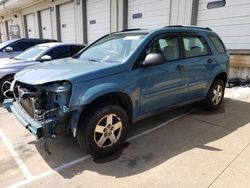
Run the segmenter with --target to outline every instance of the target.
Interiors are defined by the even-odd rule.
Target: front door
[[[144,67],[140,67],[141,74],[143,75],[140,81],[141,87],[141,112],[142,114],[146,113],[172,105],[179,103],[182,99],[183,92],[185,87],[185,83],[183,79],[182,70],[185,67],[181,59],[180,61],[180,44],[178,36],[174,35],[167,35],[159,38],[154,41],[147,51],[147,54],[152,53],[160,53],[165,57],[166,61],[164,64]]]

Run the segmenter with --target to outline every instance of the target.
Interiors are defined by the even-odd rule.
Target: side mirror
[[[150,66],[164,64],[166,61],[165,57],[161,54],[157,53],[149,53],[146,57],[142,64],[144,66]]]
[[[40,60],[41,61],[48,61],[52,60],[51,56],[47,55],[45,55],[41,57]]]
[[[7,47],[2,50],[5,52],[12,52],[13,50],[13,48],[11,47]]]

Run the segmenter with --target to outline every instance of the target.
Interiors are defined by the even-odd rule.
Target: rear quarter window
[[[225,49],[224,45],[218,36],[214,35],[208,35],[208,36],[212,43],[218,53],[226,53],[226,49]]]

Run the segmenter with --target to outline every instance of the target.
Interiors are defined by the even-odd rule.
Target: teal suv
[[[227,81],[229,64],[229,56],[225,47],[218,35],[208,28],[204,28],[180,26],[170,26],[153,30],[130,29],[106,35],[85,48],[73,57],[53,61],[29,67],[16,74],[11,89],[15,98],[5,100],[4,105],[27,129],[38,137],[48,137],[66,133],[71,134],[76,138],[81,146],[94,156],[105,156],[117,150],[126,138],[130,125],[139,120],[171,107],[183,105],[197,101],[201,101],[208,110],[216,110],[223,101],[224,89]]]

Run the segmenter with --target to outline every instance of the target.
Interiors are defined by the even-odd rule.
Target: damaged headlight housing
[[[72,88],[72,84],[70,82],[66,81],[56,81],[58,82],[48,83],[43,85],[39,88],[47,92],[47,98],[49,105],[49,106],[54,107],[55,105],[59,107],[62,112],[65,113],[69,112],[69,103],[71,95]],[[61,114],[62,116],[64,115],[62,114]]]

